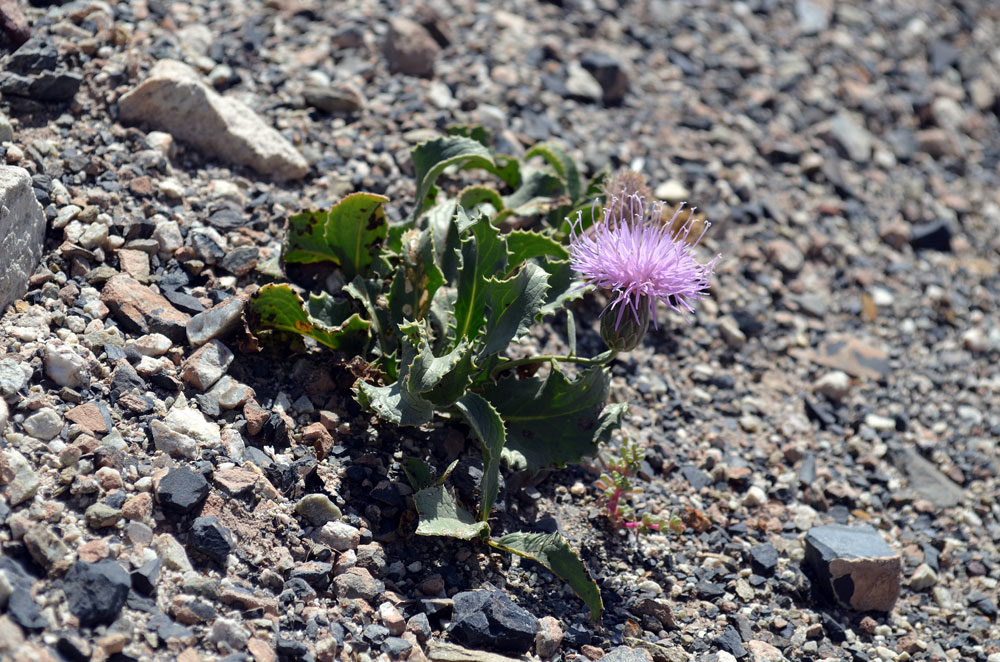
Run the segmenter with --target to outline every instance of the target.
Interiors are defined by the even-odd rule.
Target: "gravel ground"
[[[501,662],[499,655],[620,662],[703,660],[999,660],[1000,502],[1000,307],[1000,9],[989,0],[835,3],[831,0],[472,2],[188,2],[83,0],[24,9],[33,39],[0,63],[0,160],[27,170],[48,225],[43,256],[26,293],[0,320],[0,658],[15,660],[383,660]],[[609,164],[643,171],[658,198],[690,202],[713,223],[704,249],[722,254],[711,294],[690,325],[665,312],[642,346],[613,364],[613,399],[631,404],[622,433],[647,447],[639,509],[682,518],[683,533],[634,535],[614,528],[603,512],[594,462],[538,477],[508,476],[497,527],[562,531],[580,552],[605,594],[603,623],[590,622],[582,603],[543,569],[468,544],[411,536],[414,515],[398,454],[432,448],[441,466],[459,457],[458,493],[470,493],[476,452],[460,428],[391,429],[361,412],[350,397],[351,374],[326,354],[253,347],[241,330],[242,305],[278,252],[286,215],[361,190],[388,195],[390,219],[404,218],[415,193],[408,150],[456,122],[491,128],[498,149],[515,154],[541,139],[560,142],[592,173]],[[841,552],[890,561],[855,563],[830,596],[829,559]],[[527,347],[558,348],[564,329],[553,321]],[[594,325],[581,333],[581,353],[602,350]],[[587,298],[575,317],[595,322],[601,303]]]

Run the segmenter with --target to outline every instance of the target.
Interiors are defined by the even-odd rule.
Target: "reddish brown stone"
[[[140,283],[129,275],[120,274],[108,280],[102,291],[101,298],[125,329],[130,332],[143,334],[152,333],[161,333],[175,342],[180,343],[185,341],[187,324],[191,316],[176,309],[163,297]]]
[[[120,267],[123,271],[142,283],[148,282],[150,275],[150,264],[149,255],[143,251],[128,249],[120,249],[118,253]]]
[[[87,562],[94,563],[108,557],[109,551],[106,541],[102,539],[97,539],[85,543],[78,548],[79,560]]]
[[[135,521],[142,521],[151,514],[152,508],[152,497],[150,493],[144,492],[135,495],[131,497],[123,504],[122,511],[123,516],[127,519]]]
[[[103,434],[108,432],[108,428],[100,408],[94,403],[87,403],[76,406],[65,413],[65,418],[82,427],[93,434]]]
[[[153,192],[153,185],[151,179],[147,176],[141,176],[129,181],[129,189],[135,194],[139,196],[150,196]]]
[[[255,436],[260,433],[264,425],[270,416],[269,412],[253,402],[248,402],[243,409],[244,416],[247,421],[247,431],[251,436]]]
[[[251,637],[247,643],[247,648],[254,657],[257,662],[276,662],[277,656],[275,652],[267,642],[255,637]]]
[[[246,469],[238,468],[233,468],[215,472],[214,476],[214,480],[219,487],[225,492],[232,496],[238,497],[252,492],[259,476],[254,472]]]

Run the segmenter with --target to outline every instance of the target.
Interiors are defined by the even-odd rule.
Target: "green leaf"
[[[496,164],[489,149],[475,140],[460,136],[449,136],[428,141],[416,146],[411,152],[417,186],[414,212],[410,220],[415,222],[423,208],[423,204],[436,180],[449,165],[462,164],[466,167],[495,168]]]
[[[520,187],[510,195],[505,198],[505,206],[512,209],[517,216],[530,216],[543,213],[550,210],[555,204],[555,199],[564,194],[566,190],[564,181],[556,175],[537,169],[530,169],[524,176]]]
[[[370,323],[356,314],[349,315],[334,325],[313,318],[306,312],[303,300],[286,284],[268,284],[260,288],[250,300],[251,327],[259,329],[271,329],[284,332],[290,332],[309,337],[330,348],[354,355],[363,355],[369,339],[369,331]]]
[[[499,232],[485,216],[480,216],[471,227],[471,236],[463,240],[461,248],[462,264],[457,277],[457,296],[454,306],[454,341],[456,345],[464,338],[475,339],[485,322],[485,310],[488,292],[487,279],[504,270],[508,257],[506,244]]]
[[[349,317],[353,312],[349,301],[343,298],[335,298],[325,291],[319,294],[310,293],[307,305],[308,315],[315,320],[329,327],[337,326]]]
[[[445,375],[435,387],[421,396],[432,402],[439,407],[448,407],[454,404],[459,398],[463,396],[471,385],[476,367],[473,358],[472,345],[466,345],[466,350],[462,357],[455,367]]]
[[[603,606],[600,590],[580,558],[558,533],[539,533],[515,532],[496,538],[492,538],[487,541],[490,546],[538,562],[567,583],[589,608],[591,617],[595,622],[600,622]]]
[[[434,227],[432,226],[420,231],[410,230],[401,237],[400,246],[402,265],[397,268],[389,292],[389,305],[393,321],[398,325],[405,319],[422,320],[430,307],[435,291],[445,283],[444,275],[435,260],[434,247]]]
[[[485,302],[489,313],[483,328],[485,332],[479,357],[484,357],[504,350],[511,341],[528,333],[543,305],[548,287],[548,275],[542,268],[531,262],[523,264],[516,274],[505,280],[488,279],[484,280],[485,288]]]
[[[408,390],[408,372],[415,355],[415,350],[409,338],[402,338],[402,351],[398,379],[387,386],[376,386],[359,380],[355,387],[355,396],[358,402],[384,419],[401,426],[418,426],[432,421],[434,410],[433,404]]]
[[[488,203],[498,212],[504,209],[504,204],[500,195],[495,189],[485,186],[470,186],[463,189],[460,193],[458,199],[459,205],[467,210],[471,210],[482,204]]]
[[[398,346],[398,338],[390,317],[390,312],[381,295],[381,281],[363,278],[358,275],[353,281],[344,286],[343,291],[358,301],[366,311],[375,329],[379,353],[384,357],[393,354]],[[395,376],[393,370],[390,376]]]
[[[452,373],[469,353],[469,342],[464,339],[451,351],[440,357],[434,356],[433,351],[426,337],[426,333],[422,333],[420,350],[410,366],[408,380],[408,389],[413,393],[423,394],[437,387],[445,377]]]
[[[430,468],[426,462],[419,458],[409,456],[404,459],[402,464],[402,468],[412,489],[416,492],[431,486],[434,481]]]
[[[540,311],[543,316],[553,314],[563,309],[568,302],[582,298],[589,290],[585,282],[577,278],[577,274],[568,260],[546,260],[540,265],[548,274],[549,288],[545,302]]]
[[[559,259],[568,259],[569,255],[564,246],[548,234],[523,230],[515,230],[508,233],[505,237],[510,255],[509,264],[512,268],[527,260],[542,257],[550,256]]]
[[[503,420],[491,404],[477,393],[468,393],[454,404],[481,442],[483,458],[483,475],[480,486],[480,505],[479,520],[487,521],[499,491],[499,475],[501,452],[504,446],[506,437]]]
[[[310,263],[330,261],[340,266],[347,281],[362,273],[373,260],[373,246],[386,237],[388,228],[383,207],[388,198],[370,193],[355,193],[345,197],[328,211],[309,211],[290,217],[283,258],[286,263]]]
[[[482,538],[489,535],[489,525],[485,522],[477,522],[473,515],[458,505],[454,496],[443,486],[431,486],[416,492],[414,496],[415,505],[420,519],[416,532],[419,535],[434,536],[446,536],[466,540],[472,540]]]
[[[570,382],[559,368],[554,366],[544,382],[536,377],[520,380],[510,375],[485,388],[483,394],[497,409],[507,426],[507,445],[525,455],[532,472],[553,465],[562,465],[579,460],[583,455],[595,455],[599,442],[608,440],[613,429],[620,424],[626,405],[616,404],[605,406],[609,392],[610,378],[607,370],[600,367],[592,367],[582,372],[575,381]]]
[[[486,148],[490,148],[492,137],[490,131],[481,125],[456,125],[447,126],[447,134],[454,136],[462,136],[472,139],[481,144]]]
[[[582,182],[579,170],[575,162],[564,149],[554,144],[546,142],[541,142],[529,149],[525,156],[525,161],[535,156],[540,156],[546,160],[565,183],[570,199],[575,202],[579,200],[582,192]]]

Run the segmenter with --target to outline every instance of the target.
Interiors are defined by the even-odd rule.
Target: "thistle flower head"
[[[693,242],[690,238],[695,222],[692,209],[684,221],[678,224],[684,205],[680,205],[669,218],[664,218],[664,203],[656,202],[647,206],[641,194],[623,190],[620,195],[612,196],[604,208],[603,217],[585,232],[583,228],[581,212],[571,223],[570,263],[586,282],[606,291],[613,298],[602,315],[615,314],[615,329],[620,326],[627,309],[637,324],[648,315],[656,326],[655,307],[658,300],[683,315],[694,312],[693,303],[706,296],[711,275],[719,256],[706,263],[699,263],[693,253],[710,224],[706,223]]]

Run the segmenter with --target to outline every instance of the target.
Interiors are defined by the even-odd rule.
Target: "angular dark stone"
[[[911,231],[910,244],[916,250],[932,250],[944,252],[950,252],[953,233],[950,222],[946,220],[942,220],[913,226]]]
[[[890,611],[900,595],[901,567],[901,557],[889,547],[876,530],[870,526],[849,526],[834,524],[811,528],[805,538],[805,561],[815,574],[820,587],[842,605],[861,611]]]
[[[706,581],[699,581],[696,585],[696,591],[699,597],[703,599],[709,600],[720,597],[725,594],[725,589],[722,585]]]
[[[306,656],[309,652],[308,648],[305,644],[283,637],[279,637],[276,643],[276,652],[280,660],[300,660]]]
[[[19,625],[24,628],[34,630],[45,628],[48,624],[41,611],[30,592],[35,579],[30,575],[11,557],[0,555],[0,569],[6,572],[8,578],[14,589],[8,600],[6,609],[11,618]]]
[[[113,560],[104,560],[96,563],[76,562],[66,574],[62,586],[65,593],[70,611],[76,616],[82,626],[112,623],[116,619],[126,601],[131,583],[129,575],[123,567]]]
[[[404,639],[397,637],[387,637],[382,645],[382,650],[393,659],[401,659],[412,650],[412,644]]]
[[[234,549],[234,541],[232,532],[221,523],[217,517],[213,516],[196,517],[192,525],[192,542],[194,549],[221,564],[224,564],[227,556]]]
[[[132,587],[138,591],[147,595],[152,594],[155,589],[162,567],[162,562],[158,557],[150,560],[145,563],[139,568],[131,573],[131,579]]]
[[[779,557],[776,547],[770,543],[765,543],[754,547],[749,551],[751,567],[755,574],[763,576],[769,576],[775,571]]]
[[[332,564],[323,562],[312,561],[300,564],[290,572],[290,578],[299,578],[318,590],[323,591],[329,586],[330,580],[330,574],[332,570]]]
[[[603,91],[603,101],[608,104],[620,104],[629,88],[629,78],[620,61],[611,55],[600,52],[588,52],[580,60],[580,65],[595,78],[601,86]]]
[[[203,503],[209,494],[209,486],[207,481],[201,474],[197,473],[186,467],[178,467],[171,470],[159,483],[156,494],[158,503],[166,510],[176,513],[186,514],[193,511]]]
[[[711,484],[711,480],[710,476],[693,465],[686,465],[681,467],[681,471],[685,478],[695,490],[699,490]]]
[[[537,626],[537,618],[528,611],[513,603],[505,593],[492,587],[482,590],[460,592],[454,596],[453,618],[449,630],[452,637],[470,647],[517,654],[525,653],[533,647]]]
[[[744,647],[738,631],[733,626],[728,626],[723,630],[722,634],[713,641],[713,645],[720,649],[729,653],[737,658],[741,658],[747,656],[748,652]]]

